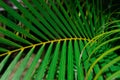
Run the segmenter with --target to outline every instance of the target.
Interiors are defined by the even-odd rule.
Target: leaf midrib
[[[91,39],[83,38],[65,38],[63,39],[58,39],[50,40],[43,42],[38,43],[27,46],[18,48],[19,49],[16,49],[6,52],[2,54],[0,54],[0,57],[10,54],[11,54],[18,51],[30,48],[34,46],[34,47],[47,44],[52,43],[64,41],[75,40],[82,40],[91,41]]]

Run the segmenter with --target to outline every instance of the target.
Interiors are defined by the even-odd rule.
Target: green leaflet
[[[14,68],[21,55],[23,51],[24,50],[20,51],[13,61],[11,63],[5,72],[2,76],[0,80],[7,80],[8,79],[10,74]],[[7,59],[7,58],[6,57],[6,59]]]
[[[78,41],[74,41],[74,48],[75,58],[77,69],[77,79],[79,80],[83,80],[84,78],[83,70],[82,67],[83,69],[81,61],[79,57],[80,57],[80,49],[78,45]]]
[[[34,46],[31,50],[30,48],[30,50],[22,61],[22,63],[19,67],[19,68],[15,73],[15,74],[12,79],[14,80],[19,79],[20,79],[20,77],[22,73],[26,67],[27,64],[29,60],[31,55],[32,55],[35,48]]]
[[[7,55],[0,64],[0,73],[6,63],[8,59],[10,56],[11,55]]]
[[[43,45],[39,50],[37,53],[37,54],[34,59],[30,66],[30,67],[25,76],[24,75],[24,80],[28,80],[31,79],[32,75],[31,73],[33,72],[37,64],[40,57],[43,52],[45,45]]]
[[[94,80],[98,80],[97,79],[102,73],[102,72],[110,66],[114,64],[119,61],[120,61],[120,57],[118,57],[116,58],[104,66],[99,72],[99,74],[98,72],[94,78]]]
[[[47,40],[46,35],[45,37],[42,33],[41,35],[41,32],[36,29],[33,25],[24,18],[23,18],[16,12],[3,2],[1,1],[0,0],[0,5],[2,5],[13,17],[20,21],[27,27],[31,30],[37,35],[45,39],[46,40]],[[2,19],[1,18],[1,20],[2,20]]]
[[[99,60],[100,62],[100,60],[111,52],[116,50],[120,48],[120,46],[117,46],[105,52],[99,57],[94,61],[90,67],[90,68],[87,73],[86,79],[88,79],[88,75],[89,76],[92,69]],[[119,60],[119,56],[117,59],[117,60]],[[97,79],[97,76],[94,78]],[[113,62],[114,62],[114,61],[113,60]],[[100,74],[100,73],[99,72],[99,74]],[[116,60],[116,59],[115,59],[115,60]]]
[[[118,71],[117,71],[106,79],[107,80],[116,79],[118,77],[119,79],[120,75],[119,77],[120,71],[120,70]]]
[[[68,54],[67,52],[68,56],[68,61],[67,65],[68,63],[67,74],[67,79],[69,80],[73,79],[72,80],[74,79],[73,74],[74,76],[73,69],[73,52],[72,41],[69,41],[68,46]]]
[[[68,29],[66,30],[69,31],[69,34],[70,32],[72,36],[74,36],[74,32],[73,31],[69,26],[70,26],[67,22],[62,14],[56,6],[57,5],[53,5],[55,4],[50,0],[50,2],[52,6],[54,11],[56,12],[58,16],[61,21],[62,24],[63,22],[63,26],[64,24],[66,28],[67,29],[63,28],[64,30]]]
[[[30,14],[28,10],[23,7],[15,0],[11,0],[19,9],[21,12],[25,12],[23,13],[28,19],[32,20],[30,21],[32,22],[40,29],[44,32],[44,34],[48,35],[49,37],[54,38],[49,31],[45,28],[44,27],[43,25],[39,23],[37,19],[35,19],[35,17],[31,14]],[[43,36],[42,33],[41,36]]]
[[[45,70],[46,70],[50,57],[51,52],[53,45],[53,43],[51,43],[49,47],[43,60],[41,65],[40,65],[38,70],[37,73],[36,79],[39,80],[41,80],[43,78]]]
[[[1,48],[0,46],[0,52],[7,52],[8,50],[4,48]]]
[[[66,51],[67,47],[66,44],[66,40],[63,44],[62,50],[61,53],[60,65],[59,76],[58,75],[58,80],[65,80],[65,76],[66,72],[65,73],[66,67],[65,69],[66,63]]]
[[[9,37],[14,40],[19,41],[26,44],[32,44],[30,42],[22,38],[21,38],[10,31],[8,30],[6,30],[2,28],[0,28],[0,33],[4,34],[4,35]]]
[[[26,7],[27,5],[30,10],[32,14],[33,13],[35,17],[36,15],[35,19],[36,18],[45,25],[43,26],[45,27],[53,34],[51,35],[55,35],[54,36],[59,38],[60,37],[56,31],[55,32],[55,28],[54,30],[47,21],[47,20],[43,18],[45,17],[42,17],[38,11],[32,6],[33,5],[28,2],[29,1],[23,0],[23,1],[26,5]]]
[[[0,38],[0,43],[4,44],[5,45],[18,47],[21,47],[21,45],[15,43],[9,40],[2,38]]]
[[[16,31],[17,31],[23,34],[24,35],[25,35],[30,38],[36,41],[36,40],[39,41],[41,40],[35,38],[34,36],[27,32],[23,29],[21,28],[17,25],[8,19],[3,16],[0,16],[0,21],[7,25],[9,25],[7,26],[15,30]],[[5,31],[3,34],[6,33]],[[7,33],[8,33],[8,32],[7,31]],[[27,42],[28,42],[28,41],[27,40]]]
[[[58,42],[55,49],[53,56],[53,58],[50,65],[48,73],[47,80],[52,79],[50,80],[54,79],[55,72],[57,68],[55,67],[57,67],[58,57],[60,46],[60,42]]]
[[[39,7],[37,7],[38,11],[39,11],[43,14],[41,15],[45,15],[44,16],[47,21],[49,21],[49,24],[50,22],[52,26],[58,33],[59,34],[63,37],[65,38],[65,35],[62,31],[58,26],[54,20],[52,19],[48,13],[48,12],[45,11],[43,7],[39,4],[40,3],[34,0],[32,0],[34,4],[37,4],[35,5]],[[50,11],[49,10],[49,12],[50,12]],[[56,28],[56,26],[57,26],[57,27]]]
[[[63,32],[64,33],[68,36],[71,37],[71,36],[68,31],[68,29],[67,31],[64,25],[63,25],[57,17],[57,15],[55,15],[55,13],[45,4],[46,3],[42,1],[44,0],[40,0],[41,4],[43,4],[45,8],[49,13],[47,14],[51,15],[51,16],[56,23],[56,24],[60,25],[58,26],[60,30],[61,29]]]

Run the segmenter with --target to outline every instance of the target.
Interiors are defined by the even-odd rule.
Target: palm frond
[[[19,79],[26,80],[41,80],[43,79],[48,80],[52,80],[56,79],[61,80],[101,80],[120,79],[119,72],[120,74],[120,58],[119,54],[120,44],[118,43],[120,40],[119,33],[120,35],[119,16],[119,9],[113,10],[112,8],[114,4],[112,4],[113,0],[110,1],[110,8],[106,9],[102,4],[104,4],[103,0],[96,0],[91,1],[87,0],[29,0],[21,0],[22,3],[16,0],[10,0],[7,4],[4,0],[0,0],[0,5],[2,9],[0,13],[0,34],[4,35],[0,37],[0,80],[21,80]],[[13,4],[17,8],[15,9],[13,8]],[[105,11],[109,9],[109,12]]]

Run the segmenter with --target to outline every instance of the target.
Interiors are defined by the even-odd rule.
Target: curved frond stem
[[[94,45],[92,44],[95,43],[100,37],[107,35],[116,33],[120,32],[120,29],[115,29],[117,30],[108,31],[100,34],[91,39],[84,47],[81,52],[80,58],[80,60],[82,56],[84,51],[89,44],[92,45]],[[93,43],[92,43],[90,42],[94,42]]]
[[[30,48],[34,46],[36,47],[37,46],[43,45],[51,43],[59,42],[63,41],[76,40],[81,40],[92,41],[90,39],[84,38],[64,38],[66,39],[62,39],[50,40],[45,42],[41,42],[36,44],[28,45],[30,46],[21,47],[21,48],[10,51],[6,52],[7,53],[0,54],[0,57],[4,56],[8,54],[9,54],[22,50]]]

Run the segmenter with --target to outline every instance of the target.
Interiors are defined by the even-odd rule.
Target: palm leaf
[[[2,8],[0,15],[0,34],[4,35],[0,37],[0,80],[21,80],[19,79],[28,80],[41,80],[43,79],[52,80],[56,79],[61,80],[101,80],[108,79],[106,80],[115,79],[120,79],[119,72],[120,74],[120,59],[119,54],[120,44],[116,44],[120,40],[119,33],[120,35],[119,18],[119,13],[117,10],[113,11],[112,8],[113,7],[109,8],[109,12],[106,12],[106,7],[101,5],[105,2],[102,0],[91,1],[87,0],[84,1],[82,0],[30,0],[32,1],[26,0],[22,0],[21,3],[16,0],[12,0],[6,3],[4,0],[0,0],[0,5]],[[11,3],[18,8],[15,9],[7,3]],[[112,6],[112,0],[109,5]]]

